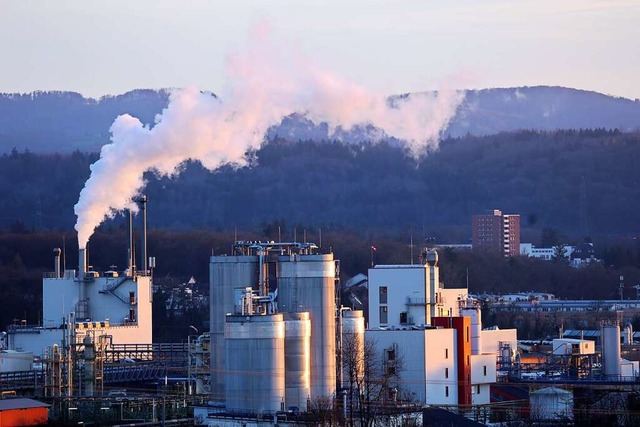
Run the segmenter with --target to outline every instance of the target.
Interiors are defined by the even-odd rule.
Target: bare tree
[[[347,419],[349,426],[358,425],[362,427],[383,426],[391,425],[404,418],[410,424],[410,416],[406,417],[401,416],[403,412],[411,407],[409,399],[405,400],[406,395],[401,388],[400,376],[404,368],[404,356],[400,353],[397,344],[381,350],[374,340],[368,339],[363,342],[358,340],[356,336],[345,336],[343,343],[343,374],[345,383],[348,384],[347,397]]]

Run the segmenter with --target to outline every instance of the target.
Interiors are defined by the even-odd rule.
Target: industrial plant
[[[92,422],[103,424],[178,424],[208,426],[326,425],[330,424],[363,425],[409,422],[420,426],[436,415],[433,408],[445,408],[448,414],[485,423],[523,419],[571,421],[587,387],[632,394],[640,377],[639,362],[628,357],[637,348],[631,324],[619,328],[623,318],[603,321],[599,331],[562,331],[557,338],[531,342],[518,340],[517,330],[483,325],[482,302],[463,288],[449,288],[441,282],[438,251],[424,248],[416,264],[378,264],[343,285],[340,281],[340,262],[331,251],[311,242],[234,241],[228,253],[209,257],[209,331],[184,338],[183,343],[153,343],[152,335],[153,275],[156,259],[147,255],[145,201],[143,197],[141,242],[135,242],[133,217],[129,215],[129,241],[124,270],[94,271],[86,248],[79,249],[77,270],[63,268],[61,248],[52,250],[53,272],[44,274],[41,324],[14,323],[6,332],[0,357],[0,387],[3,393],[39,398],[5,400],[9,406],[1,411],[29,411],[34,425],[46,418],[65,425]],[[352,307],[341,305],[346,299],[354,302]],[[356,288],[364,301],[354,297]]]
[[[153,302],[152,281],[155,258],[147,256],[146,201],[144,196],[141,200],[142,238],[138,245],[134,240],[133,215],[129,214],[129,241],[127,253],[122,255],[127,267],[119,271],[114,265],[109,271],[97,271],[91,266],[86,248],[79,249],[77,269],[65,269],[64,254],[60,248],[53,248],[52,259],[53,271],[44,274],[42,285],[42,307],[41,322],[35,325],[19,322],[9,326],[4,334],[0,356],[2,396],[22,395],[41,398],[48,403],[48,418],[56,422],[75,424],[91,421],[104,424],[116,424],[127,420],[163,422],[170,418],[178,419],[187,413],[185,401],[179,405],[169,396],[162,396],[176,377],[184,377],[185,394],[191,383],[186,378],[191,369],[190,348],[197,354],[197,341],[180,344],[152,343],[152,308]],[[33,406],[28,402],[19,408],[23,414],[42,411],[42,406]],[[135,397],[127,395],[126,387],[136,390]],[[140,248],[140,262],[136,262],[135,247]],[[8,399],[5,410],[16,410]]]

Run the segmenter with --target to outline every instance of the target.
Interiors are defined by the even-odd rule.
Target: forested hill
[[[452,136],[462,136],[468,133],[475,135],[487,135],[505,131],[511,131],[523,129],[537,130],[615,128],[622,130],[637,130],[640,126],[640,101],[613,97],[594,92],[560,87],[547,87],[541,86],[505,89],[492,89],[468,91],[456,117],[447,132]]]
[[[402,149],[389,144],[347,144],[335,142],[291,142],[276,140],[257,150],[253,166],[236,169],[226,166],[215,172],[209,172],[196,163],[187,164],[183,173],[173,180],[148,175],[149,221],[151,228],[185,229],[207,227],[223,230],[254,227],[260,229],[278,223],[290,230],[293,225],[315,229],[349,228],[366,232],[414,229],[416,235],[438,232],[443,239],[464,241],[470,237],[470,216],[495,208],[521,215],[524,229],[540,230],[545,227],[555,227],[568,234],[581,234],[581,211],[586,215],[587,233],[593,236],[640,234],[640,186],[640,133],[622,133],[618,131],[591,130],[546,132],[524,131],[480,137],[449,138],[442,141],[440,149],[417,161],[406,156]],[[89,173],[89,165],[97,159],[96,154],[46,155],[14,151],[0,156],[0,203],[5,207],[0,214],[0,227],[19,229],[62,228],[71,229],[75,221],[73,207]]]
[[[109,142],[109,128],[118,115],[128,113],[139,118],[144,124],[153,124],[155,116],[168,104],[168,90],[136,90],[117,96],[106,96],[99,99],[85,98],[80,94],[72,92],[36,92],[28,94],[0,94],[0,152],[7,152],[15,148],[21,151],[27,149],[34,152],[59,153],[70,153],[77,149],[86,152],[98,152],[103,145]]]
[[[168,90],[137,90],[116,96],[108,96],[97,99],[85,98],[74,92],[37,92],[30,94],[0,94],[0,153],[10,151],[15,148],[21,151],[69,153],[78,150],[85,152],[97,152],[101,146],[109,142],[109,126],[119,114],[128,113],[139,118],[143,123],[153,124],[155,115],[161,112],[168,102]],[[615,128],[626,131],[640,128],[640,101],[612,97],[593,92],[557,87],[541,87],[514,88],[468,91],[456,117],[444,135],[459,136],[470,134],[478,136],[523,129],[536,130]],[[327,126],[311,123],[299,117],[293,117],[285,120],[281,125],[270,132],[271,137],[278,135],[290,140],[327,139]],[[362,139],[362,131],[354,135],[340,135],[346,140],[355,137]]]

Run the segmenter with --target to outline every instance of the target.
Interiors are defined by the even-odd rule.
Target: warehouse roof
[[[49,407],[50,405],[44,403],[39,401],[27,398],[9,398],[5,399],[0,399],[0,411],[12,410],[19,409],[25,409],[43,407]]]

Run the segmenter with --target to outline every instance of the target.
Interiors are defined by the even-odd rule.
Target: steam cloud
[[[389,135],[405,141],[412,155],[417,156],[428,146],[436,146],[440,134],[454,114],[464,94],[451,90],[441,90],[437,93],[410,95],[390,102],[384,97],[375,95],[354,83],[320,70],[282,48],[278,49],[269,41],[267,28],[261,27],[254,30],[249,48],[245,52],[229,57],[227,68],[228,82],[219,99],[194,88],[172,91],[167,108],[156,118],[154,127],[144,126],[138,119],[127,114],[117,117],[110,129],[112,142],[102,148],[99,159],[91,167],[91,174],[75,206],[79,247],[84,248],[96,227],[104,220],[125,209],[137,209],[132,200],[146,186],[142,174],[150,169],[160,175],[178,174],[180,164],[189,159],[199,160],[207,169],[214,170],[223,164],[231,162],[243,164],[245,152],[260,146],[268,129],[292,113],[299,113],[316,123],[327,122],[332,132],[340,127],[346,131],[356,125],[372,125]]]

